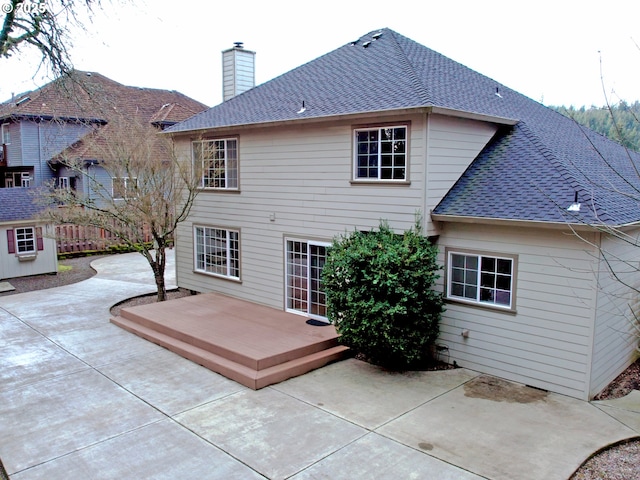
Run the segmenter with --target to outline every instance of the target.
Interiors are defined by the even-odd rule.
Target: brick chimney
[[[223,101],[226,101],[254,87],[255,85],[255,52],[244,49],[242,42],[235,42],[234,47],[222,52],[223,82]]]

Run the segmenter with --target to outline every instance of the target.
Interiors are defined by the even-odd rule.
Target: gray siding
[[[601,243],[600,268],[594,273],[597,277],[598,284],[593,351],[593,362],[589,392],[590,396],[597,394],[611,381],[636,359],[638,354],[636,348],[640,339],[640,331],[633,329],[634,314],[640,311],[640,301],[638,293],[640,282],[638,278],[638,263],[639,251],[636,245],[603,233]],[[639,236],[640,228],[628,233],[631,240]]]
[[[518,254],[516,286],[516,313],[449,302],[442,322],[439,343],[448,346],[451,360],[455,360],[462,366],[545,389],[583,399],[587,399],[595,291],[593,273],[597,265],[593,249],[568,231],[461,224],[445,224],[440,238],[441,258],[443,265],[445,247],[478,250],[500,254]],[[460,333],[469,330],[469,336],[465,340]]]
[[[265,128],[243,128],[223,136],[239,138],[239,192],[201,191],[188,220],[180,226],[177,237],[176,260],[178,285],[197,291],[215,291],[278,308],[284,308],[284,238],[328,241],[345,232],[375,228],[383,218],[399,231],[412,227],[417,211],[424,213],[426,233],[440,235],[440,260],[444,265],[444,249],[448,247],[517,256],[516,295],[515,313],[448,301],[441,328],[440,343],[448,347],[449,360],[468,368],[587,400],[591,385],[622,367],[620,363],[606,371],[600,365],[611,365],[609,357],[612,335],[593,330],[597,297],[600,313],[607,307],[598,295],[593,272],[598,271],[597,251],[567,230],[446,223],[432,224],[428,215],[495,133],[496,125],[435,115],[377,118],[378,123],[398,124],[410,121],[409,185],[360,184],[352,182],[353,128],[366,122],[284,126]],[[240,282],[194,272],[193,245],[193,224],[240,230]],[[181,136],[175,140],[180,154],[191,158],[191,140]],[[462,338],[461,331],[469,330],[469,338]],[[598,361],[592,370],[592,357]],[[444,289],[444,277],[438,286]]]
[[[39,186],[55,177],[54,172],[46,162],[80,138],[89,130],[89,126],[78,124],[70,124],[54,122],[42,122],[22,121],[20,139],[21,161],[20,165],[34,168],[33,186]]]
[[[478,121],[430,114],[429,118],[427,143],[428,149],[426,206],[425,211],[429,212],[438,205],[440,201],[455,183],[497,131],[496,125]],[[434,234],[438,232],[434,225],[429,234]]]
[[[334,236],[357,229],[366,230],[377,227],[381,219],[389,219],[392,228],[403,230],[413,226],[415,212],[424,209],[424,165],[425,123],[422,116],[409,118],[386,118],[379,121],[397,122],[411,120],[410,141],[410,185],[352,184],[352,146],[353,124],[345,123],[326,126],[287,127],[241,131],[239,139],[240,193],[203,191],[198,197],[188,222],[184,222],[178,233],[177,260],[178,282],[180,286],[199,291],[215,290],[278,308],[283,308],[284,285],[283,254],[285,236],[331,241]],[[192,224],[209,225],[240,229],[241,261],[241,283],[217,278],[193,272]],[[182,140],[177,143],[184,155],[190,156],[190,142]]]

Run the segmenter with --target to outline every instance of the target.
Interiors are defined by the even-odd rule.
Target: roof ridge
[[[394,47],[401,55],[401,61],[406,65],[405,67],[411,80],[411,83],[415,85],[417,94],[425,104],[429,104],[433,103],[428,90],[420,78],[413,63],[410,61],[408,56],[398,40],[398,36],[399,36],[407,40],[413,41],[388,28],[384,28],[383,31],[390,33],[394,41]]]

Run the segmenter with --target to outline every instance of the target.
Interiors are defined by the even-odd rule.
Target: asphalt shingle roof
[[[502,127],[473,163],[435,209],[434,214],[440,215],[548,222],[575,222],[625,224],[640,221],[638,202],[640,190],[640,155],[580,126],[572,120],[511,89],[389,29],[375,31],[257,87],[169,128],[167,132],[177,132],[422,107],[437,107],[518,121],[511,127]],[[582,206],[580,212],[570,213],[566,210],[577,193]],[[298,114],[304,101],[305,111]]]
[[[10,100],[0,103],[0,119],[21,118],[45,118],[75,119],[87,121],[107,121],[115,110],[123,114],[138,115],[146,119],[160,118],[163,122],[178,122],[206,109],[207,106],[177,91],[127,86],[94,72],[73,71],[70,75],[61,77],[36,90],[23,93]]]
[[[19,187],[17,188],[0,188],[0,223],[17,221],[30,220],[36,217],[45,207],[37,202],[36,189]]]

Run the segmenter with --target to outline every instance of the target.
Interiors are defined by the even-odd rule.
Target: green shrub
[[[420,222],[403,234],[395,234],[384,220],[378,230],[367,232],[356,232],[336,238],[328,251],[322,277],[327,299],[328,317],[340,334],[342,343],[367,357],[371,362],[393,368],[408,368],[418,366],[430,359],[430,349],[438,335],[441,314],[444,310],[442,295],[432,289],[441,268],[436,264],[437,247],[420,234],[421,229]]]

